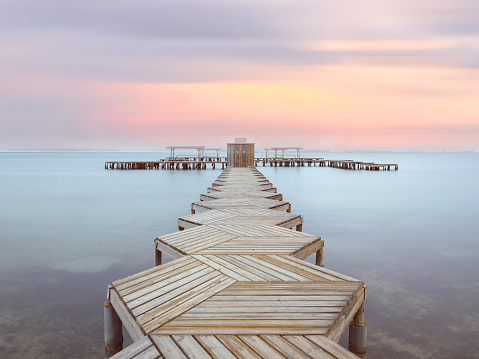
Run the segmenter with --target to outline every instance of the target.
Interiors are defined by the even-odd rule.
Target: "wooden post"
[[[302,224],[298,224],[296,227],[296,231],[302,232]]]
[[[155,266],[161,265],[162,263],[162,252],[156,248],[155,249]]]
[[[349,344],[348,349],[359,357],[363,359],[367,358],[366,354],[367,340],[367,327],[364,321],[364,301],[354,316],[349,328]]]
[[[105,353],[105,357],[108,358],[121,351],[123,347],[122,324],[120,319],[112,305],[110,301],[106,301],[104,304],[104,331]]]
[[[322,264],[323,260],[323,253],[324,249],[322,246],[316,253],[316,259],[315,263],[318,267],[319,266],[323,267],[324,265]]]
[[[287,213],[291,213],[291,203],[286,211]]]

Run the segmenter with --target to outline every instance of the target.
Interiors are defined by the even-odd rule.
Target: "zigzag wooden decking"
[[[201,212],[179,218],[179,228],[186,230],[155,238],[155,268],[112,282],[108,292],[108,304],[114,308],[135,343],[117,354],[114,358],[324,358],[358,358],[337,344],[352,319],[361,326],[367,287],[363,282],[322,267],[323,240],[319,237],[301,232],[303,220],[300,215],[289,213],[291,206],[288,202],[271,199],[266,189],[274,188],[256,168],[230,168],[223,171],[209,191],[225,195],[192,204],[192,212]],[[302,260],[316,252],[316,266]],[[173,258],[171,262],[161,265],[162,252]],[[290,230],[295,226],[297,231]]]

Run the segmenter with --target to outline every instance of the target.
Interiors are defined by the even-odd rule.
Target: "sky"
[[[170,145],[203,145],[223,148],[236,137],[246,137],[260,149],[272,146],[301,146],[307,149],[352,150],[391,150],[452,151],[479,150],[479,0],[367,0],[361,1],[285,0],[174,0],[97,1],[31,0],[0,0],[0,150],[160,150]]]

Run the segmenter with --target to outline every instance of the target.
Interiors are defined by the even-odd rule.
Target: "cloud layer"
[[[201,132],[207,142],[218,145],[237,135],[245,135],[265,145],[279,144],[291,135],[297,145],[315,147],[319,140],[333,149],[365,148],[400,149],[479,149],[479,104],[479,3],[468,1],[336,1],[112,1],[67,3],[63,1],[6,1],[0,4],[0,149],[93,149],[152,148],[191,141]]]

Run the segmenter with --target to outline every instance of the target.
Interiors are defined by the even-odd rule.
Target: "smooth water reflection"
[[[293,206],[293,212],[302,214],[305,219],[304,231],[322,236],[325,241],[325,266],[363,280],[368,284],[366,315],[369,331],[369,358],[477,358],[479,280],[478,275],[479,189],[477,183],[479,158],[478,154],[323,154],[327,158],[400,163],[399,171],[383,172],[353,171],[314,167],[292,168],[258,167]],[[0,357],[11,358],[49,357],[95,358],[102,355],[102,310],[108,283],[153,265],[153,237],[177,230],[177,217],[189,213],[189,206],[219,176],[220,170],[193,171],[108,171],[103,169],[104,160],[155,160],[161,153],[16,153],[0,155]]]

